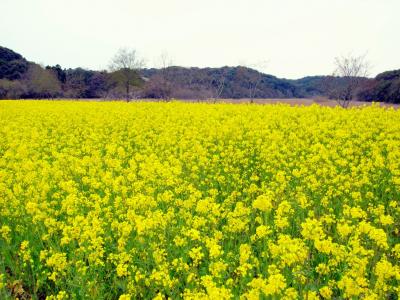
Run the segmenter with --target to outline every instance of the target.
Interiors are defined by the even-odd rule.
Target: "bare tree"
[[[249,93],[250,103],[253,103],[255,98],[258,87],[261,82],[263,77],[263,73],[258,70],[264,70],[268,62],[266,61],[261,61],[253,64],[245,65],[246,67],[255,71],[256,72],[249,73],[248,84]]]
[[[168,102],[171,98],[174,89],[171,66],[172,65],[172,61],[166,52],[163,52],[157,60],[156,65],[158,66],[158,70],[148,80],[145,85],[145,93],[146,97],[161,99]]]
[[[247,86],[248,94],[247,94],[250,100],[250,103],[254,103],[254,98],[256,97],[257,91],[262,80],[264,74],[259,70],[264,70],[266,67],[268,63],[267,61],[260,61],[260,62],[249,64],[242,62],[239,64],[242,66],[239,70],[239,75],[246,84]]]
[[[221,69],[221,73],[212,77],[209,83],[210,90],[212,91],[212,96],[213,94],[212,100],[213,98],[213,103],[216,103],[218,99],[220,99],[221,96],[225,86],[226,80],[225,72],[223,68]]]
[[[61,85],[55,73],[51,70],[45,70],[42,66],[35,64],[31,64],[25,76],[25,81],[27,85],[28,89],[28,93],[30,98],[54,98],[59,96],[62,92]]]
[[[334,62],[336,68],[332,76],[327,77],[326,84],[326,88],[330,98],[334,98],[340,106],[347,108],[356,95],[356,93],[359,89],[361,85],[366,79],[369,73],[370,65],[366,59],[366,55],[356,56],[349,55],[345,56],[336,57]]]
[[[158,63],[161,71],[164,73],[167,73],[169,66],[170,68],[173,64],[173,61],[169,55],[165,50],[164,52],[162,52],[159,58],[159,62]],[[168,74],[164,74],[166,75]]]
[[[159,82],[161,93],[161,98],[166,101],[170,101],[173,89],[173,85],[172,80],[170,75],[171,69],[170,69],[173,63],[172,59],[170,57],[167,52],[164,52],[160,55],[159,62],[160,69],[159,74]]]
[[[119,82],[121,82],[124,86],[126,94],[125,94],[127,103],[130,100],[131,96],[130,92],[132,87],[138,85],[140,81],[139,70],[144,67],[145,63],[143,59],[139,58],[135,49],[121,48],[115,55],[111,60],[109,68],[114,74],[114,78]]]

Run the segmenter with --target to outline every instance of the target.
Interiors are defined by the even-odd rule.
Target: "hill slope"
[[[325,77],[321,76],[308,77],[297,80],[291,80],[278,78],[272,75],[261,73],[259,71],[241,66],[233,67],[209,68],[187,68],[174,66],[164,70],[154,69],[145,69],[141,71],[141,75],[147,78],[151,78],[158,75],[162,72],[165,73],[168,80],[172,82],[176,89],[175,93],[178,98],[182,98],[190,94],[202,93],[212,96],[222,84],[220,97],[225,98],[291,98],[308,97],[323,94],[321,86],[321,80]]]
[[[10,49],[0,46],[0,79],[16,80],[21,78],[23,74],[27,72],[28,68],[28,63],[25,58],[21,55],[15,52]]]
[[[157,69],[153,68],[140,70],[131,90],[130,98],[168,98],[191,99],[230,98],[234,99],[245,98],[304,98],[329,95],[326,85],[327,76],[309,76],[294,80],[285,79],[262,73],[256,70],[242,66],[213,68],[205,68],[172,66],[164,69]],[[10,49],[0,46],[0,99],[33,98],[126,98],[124,83],[117,72],[85,70],[81,68],[71,69],[65,69],[58,65],[44,68],[32,62],[27,61],[23,56]],[[366,101],[382,101],[394,103],[400,103],[400,69],[379,74],[373,79],[366,79],[358,94],[358,99]],[[337,77],[336,85],[341,86],[342,79]]]

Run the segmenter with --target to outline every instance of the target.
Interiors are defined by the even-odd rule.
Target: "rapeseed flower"
[[[297,108],[286,105],[250,105],[167,103],[97,103],[66,101],[0,101],[0,298],[15,298],[30,290],[33,298],[64,299],[86,298],[91,299],[343,299],[349,298],[380,299],[400,297],[400,204],[400,111],[376,106],[346,109],[315,106]]]

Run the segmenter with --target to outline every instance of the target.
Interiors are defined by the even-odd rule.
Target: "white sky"
[[[113,55],[120,47],[134,47],[147,62],[147,67],[153,67],[162,52],[167,52],[175,65],[204,67],[233,66],[240,64],[252,64],[268,60],[267,66],[260,69],[267,73],[286,78],[298,78],[308,75],[327,74],[333,72],[333,60],[335,56],[351,53],[355,55],[367,53],[368,59],[372,63],[371,75],[400,67],[400,0],[217,0],[9,0],[0,0],[0,45],[13,49],[32,61],[49,65],[59,64],[63,67],[81,67],[93,69],[105,69]]]

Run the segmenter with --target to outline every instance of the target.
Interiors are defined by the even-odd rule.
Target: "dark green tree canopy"
[[[28,67],[28,62],[19,54],[7,48],[0,46],[0,79],[5,79],[14,80],[22,78],[23,74],[27,73]]]
[[[66,69],[59,65],[42,67],[32,62],[27,61],[23,56],[7,48],[0,46],[0,99],[37,98],[55,97],[66,98],[110,98],[114,99],[127,98],[153,98],[168,99],[172,98],[183,99],[209,99],[214,98],[217,90],[220,98],[305,98],[317,96],[325,96],[334,98],[336,92],[342,90],[346,86],[344,77],[326,76],[311,76],[293,80],[278,78],[272,75],[262,73],[251,68],[240,66],[233,67],[207,68],[169,66],[159,69],[153,68],[147,69],[143,68],[143,61],[136,56],[136,52],[122,49],[114,58],[113,67],[108,71],[97,71],[80,68]],[[400,103],[400,70],[392,70],[380,74],[373,78],[364,78],[361,86],[357,91],[356,99],[367,101],[381,101],[395,103]],[[327,80],[334,83],[335,89],[330,91],[325,84]]]

